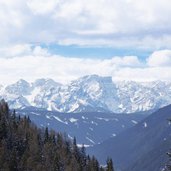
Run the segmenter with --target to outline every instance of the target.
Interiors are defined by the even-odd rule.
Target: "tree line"
[[[16,116],[15,110],[12,112],[10,111],[7,103],[3,99],[0,102],[0,171],[114,171],[112,159],[108,158],[107,162],[105,167],[100,166],[99,162],[94,156],[90,156],[86,154],[85,147],[79,148],[78,149],[75,137],[72,141],[68,137],[61,133],[51,130],[49,131],[47,127],[43,129],[39,128],[30,120],[29,116],[19,117],[21,116]]]

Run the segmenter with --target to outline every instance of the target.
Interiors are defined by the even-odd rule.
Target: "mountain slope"
[[[168,160],[169,160],[166,154],[166,152],[168,152],[171,146],[171,144],[170,139],[166,139],[157,146],[150,151],[149,151],[141,156],[138,160],[134,160],[136,161],[132,163],[131,164],[130,166],[123,170],[126,171],[138,171],[136,170],[145,171],[143,170],[152,171],[152,170],[159,171],[164,171],[163,168],[165,168],[165,165],[168,164]]]
[[[95,154],[102,163],[104,162],[104,158],[108,156],[112,157],[115,164],[118,170],[131,171],[149,171],[153,170],[158,171],[163,167],[167,160],[166,157],[166,153],[169,149],[171,145],[170,141],[171,137],[171,129],[170,122],[167,121],[168,118],[171,118],[171,105],[163,108],[154,113],[145,119],[135,126],[125,131],[116,137],[110,139],[106,141],[101,144],[89,149],[90,154]]]
[[[47,110],[30,107],[20,110],[16,110],[17,114],[24,115],[29,115],[31,119],[35,123],[40,127],[44,127],[48,126],[48,127],[57,131],[63,132],[67,132],[68,136],[71,138],[76,137],[79,144],[84,144],[88,146],[97,144],[102,142],[110,137],[117,136],[122,132],[127,129],[135,125],[147,116],[149,115],[147,114],[128,114],[130,115],[124,114],[118,114],[102,112],[93,112],[85,113],[87,112],[77,113],[61,113],[54,111],[47,111]]]
[[[0,97],[5,99],[9,104],[11,108],[24,108],[30,106],[41,108],[51,111],[55,111],[67,113],[74,112],[74,113],[83,112],[103,112],[126,113],[131,113],[151,110],[155,110],[167,105],[171,104],[171,83],[164,82],[158,81],[147,83],[139,83],[130,81],[126,82],[125,81],[119,82],[113,82],[111,77],[102,77],[95,75],[91,75],[89,76],[85,76],[79,79],[75,80],[70,83],[66,85],[62,85],[56,82],[51,79],[39,79],[32,83],[29,83],[24,80],[20,80],[14,84],[4,87],[0,87]]]

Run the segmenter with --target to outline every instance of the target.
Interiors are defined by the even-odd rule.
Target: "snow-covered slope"
[[[140,83],[129,81],[113,82],[111,77],[102,77],[95,75],[89,75],[73,81],[67,85],[62,85],[56,82],[51,79],[41,79],[37,80],[33,83],[29,83],[24,80],[20,80],[14,84],[4,87],[0,86],[0,98],[4,98],[9,104],[11,108],[22,108],[30,106],[41,108],[48,110],[68,113],[73,112],[86,112],[99,111],[103,112],[105,111],[119,113],[129,113],[138,112],[156,109],[160,108],[169,104],[171,104],[171,83],[164,82],[158,81],[147,83]]]
[[[56,112],[57,111],[49,111],[32,107],[27,107],[24,109],[20,109],[16,110],[16,114],[21,116],[25,115],[29,115],[30,119],[37,125],[40,127],[44,127],[48,126],[49,129],[52,129],[57,131],[64,132],[68,135],[68,137],[72,139],[75,135],[78,144],[85,144],[85,146],[91,146],[97,144],[98,144],[111,137],[117,136],[122,132],[126,130],[131,127],[135,126],[138,123],[143,119],[149,115],[146,111],[144,114],[135,115],[137,114],[117,114],[105,112],[92,112],[86,113],[88,112],[76,113],[68,113],[68,114]]]

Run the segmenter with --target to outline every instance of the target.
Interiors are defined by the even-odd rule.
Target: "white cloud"
[[[3,58],[7,57],[9,58],[18,56],[16,57],[23,57],[27,55],[40,56],[48,56],[50,55],[47,49],[43,48],[39,46],[34,46],[30,44],[18,44],[14,45],[4,46],[0,47],[0,57]]]
[[[171,67],[147,67],[143,68],[123,68],[118,70],[113,76],[113,80],[124,80],[131,81],[146,82],[159,80],[168,81],[170,82],[171,81],[171,77],[170,73],[171,71]]]
[[[42,46],[37,46],[35,47],[34,47],[32,51],[33,53],[33,55],[38,56],[49,56],[50,54],[47,49],[40,47]]]
[[[164,66],[171,66],[171,50],[159,50],[161,51],[157,51],[152,54],[147,60],[149,66],[159,67]]]
[[[136,1],[130,0],[68,0],[51,0],[47,1],[43,0],[0,0],[0,44],[19,43],[23,43],[27,44],[31,42],[45,42],[43,43],[52,42],[66,44],[91,45],[102,46],[102,45],[118,47],[147,48],[153,49],[166,48],[171,48],[171,28],[170,21],[171,11],[170,0],[140,0]]]
[[[48,0],[48,2],[47,4],[47,0],[28,0],[27,3],[27,4],[30,9],[34,14],[38,14],[43,15],[53,12],[53,11],[58,4],[59,2],[59,0]]]
[[[27,44],[23,45],[19,44],[15,45],[13,45],[2,47],[0,49],[0,57],[10,57],[23,55],[28,54],[32,51],[31,48],[31,46]]]
[[[51,78],[57,81],[62,83],[66,83],[74,79],[81,77],[85,75],[97,74],[101,76],[112,76],[114,80],[118,81],[119,80],[147,81],[160,80],[164,80],[171,81],[171,75],[170,51],[166,50],[160,51],[155,52],[148,58],[146,63],[142,62],[139,58],[135,56],[115,57],[108,59],[93,59],[64,57],[50,54],[47,49],[39,47],[31,47],[31,45],[19,45],[16,47],[9,47],[9,51],[14,48],[13,54],[17,55],[9,58],[0,58],[0,72],[1,70],[0,79],[0,84],[8,84],[16,81],[21,78],[29,81],[33,81],[39,78]],[[28,49],[24,54],[22,49]],[[7,48],[5,52],[8,52]],[[166,56],[166,58],[162,57]],[[164,61],[161,59],[165,59]]]
[[[136,67],[141,65],[141,64],[137,56],[127,56],[123,57],[122,58],[120,57],[116,57],[112,58],[111,62],[115,65],[121,67]]]

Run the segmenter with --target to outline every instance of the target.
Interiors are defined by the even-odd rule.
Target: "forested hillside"
[[[48,128],[42,129],[38,128],[35,124],[34,125],[28,117],[20,118],[20,116],[16,116],[14,111],[10,112],[8,105],[3,99],[0,103],[0,171],[113,171],[113,164],[111,159],[107,160],[107,168],[102,168],[99,164],[95,157],[90,157],[86,155],[84,145],[81,149],[77,147],[76,143],[76,139],[74,138],[73,142],[61,133],[57,133],[51,130],[49,132]]]

